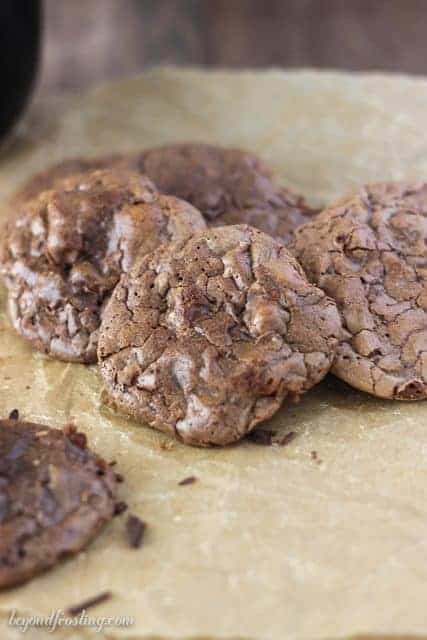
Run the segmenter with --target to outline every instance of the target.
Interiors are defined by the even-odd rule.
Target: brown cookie
[[[163,243],[188,237],[192,231],[206,228],[202,215],[190,205],[173,197],[160,195],[147,177],[126,172],[105,170],[65,179],[62,188],[42,193],[34,200],[23,205],[21,212],[10,219],[0,251],[1,270],[9,291],[9,311],[15,329],[37,348],[53,357],[76,362],[95,362],[100,319],[105,303],[123,271],[128,271],[139,253],[145,254]]]
[[[117,481],[113,472],[105,462],[86,447],[86,437],[72,428],[66,434],[61,430],[15,420],[0,421],[0,588],[18,584],[55,565],[65,556],[76,554],[94,538],[115,513]]]
[[[290,242],[294,229],[310,220],[319,212],[309,207],[302,197],[278,184],[273,173],[256,155],[246,151],[202,144],[190,143],[153,148],[140,153],[115,154],[90,158],[74,158],[55,165],[29,179],[12,198],[12,205],[16,206],[48,189],[57,188],[63,179],[88,170],[111,168],[135,170],[148,176],[163,193],[176,196],[191,203],[202,212],[209,226],[219,226],[244,223],[260,229],[286,244]]]
[[[62,183],[65,178],[95,170],[106,169],[137,170],[137,159],[133,154],[117,154],[108,155],[91,158],[78,157],[65,160],[44,170],[30,177],[13,195],[11,199],[11,205],[15,208],[20,206],[25,202],[34,198],[44,191],[53,189]]]
[[[293,251],[305,269],[309,278],[335,300],[341,312],[347,335],[346,340],[339,346],[333,372],[354,387],[380,397],[404,400],[414,400],[427,398],[427,183],[387,183],[367,186],[356,195],[343,200],[323,212],[316,220],[297,231]]]
[[[137,262],[131,272],[122,278],[107,306],[101,328],[98,353],[108,401],[150,426],[175,435],[186,443],[199,446],[224,445],[240,439],[258,423],[272,416],[279,408],[284,399],[295,400],[323,378],[330,368],[341,329],[340,318],[334,303],[320,290],[309,284],[300,266],[282,245],[267,235],[246,225],[214,228],[194,235],[191,239],[160,248]]]
[[[209,226],[219,226],[242,223],[251,225],[269,234],[287,244],[295,228],[313,218],[318,212],[309,207],[302,197],[278,185],[271,170],[254,154],[241,150],[194,143],[192,144],[179,144],[151,149],[142,153],[139,162],[139,169],[154,181],[159,190],[179,197],[189,202],[201,211]]]

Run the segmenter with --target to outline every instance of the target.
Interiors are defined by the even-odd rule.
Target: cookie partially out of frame
[[[358,193],[325,210],[311,223],[296,231],[293,251],[306,271],[309,278],[335,300],[342,316],[347,337],[339,346],[333,370],[336,375],[356,388],[383,398],[406,400],[426,399],[427,395],[427,183],[384,183],[365,187]]]
[[[106,308],[101,328],[98,354],[108,402],[150,426],[175,436],[183,442],[197,446],[224,445],[239,440],[257,424],[273,415],[285,399],[295,401],[326,375],[334,358],[341,329],[340,317],[335,305],[322,291],[309,283],[300,266],[283,246],[269,236],[245,224],[211,229],[194,235],[188,240],[162,247],[138,261],[130,272],[122,277]]]
[[[162,243],[187,238],[192,232],[206,228],[203,217],[189,204],[170,196],[160,195],[151,181],[144,176],[124,171],[103,170],[66,178],[53,191],[46,191],[11,214],[0,248],[0,267],[8,289],[8,309],[15,329],[38,349],[53,357],[64,360],[90,363],[96,361],[98,330],[104,306],[123,271],[128,271],[137,256],[151,251]]]
[[[114,516],[116,505],[117,478],[111,469],[102,459],[87,448],[85,435],[74,430],[64,431],[17,420],[2,420],[0,424],[0,588],[16,585],[57,564],[63,557],[76,554],[97,536],[106,523]]]

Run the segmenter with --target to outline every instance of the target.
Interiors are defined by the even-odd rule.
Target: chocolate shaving
[[[194,476],[189,476],[185,478],[178,483],[179,486],[184,486],[192,484],[196,482],[197,480],[198,479]]]
[[[80,614],[84,611],[88,609],[92,608],[102,603],[111,599],[113,595],[111,591],[105,591],[94,597],[88,599],[77,605],[68,608],[66,611],[69,616],[76,616]]]
[[[128,507],[127,503],[123,501],[120,501],[116,503],[114,507],[114,516],[116,516],[120,515],[125,511],[126,511]]]
[[[130,515],[127,520],[126,525],[126,531],[129,544],[133,548],[137,548],[141,547],[145,530],[147,524],[138,517],[134,515]]]
[[[276,431],[268,431],[261,429],[255,429],[248,434],[248,439],[255,444],[264,445],[271,445],[273,438],[276,434]]]
[[[251,432],[247,436],[250,441],[256,444],[269,446],[270,445],[286,446],[297,436],[297,432],[291,431],[286,434],[281,438],[274,440],[277,433],[275,430],[269,431],[262,429],[256,429]]]
[[[280,439],[274,443],[280,446],[285,446],[289,444],[290,442],[294,440],[297,435],[297,433],[293,431],[291,431],[286,434]]]
[[[19,418],[19,411],[18,409],[14,409],[10,412],[9,416],[9,420],[18,420]]]

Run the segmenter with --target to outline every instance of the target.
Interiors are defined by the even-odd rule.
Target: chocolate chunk
[[[68,436],[61,430],[15,420],[0,421],[0,473],[2,481],[0,485],[0,587],[7,587],[21,583],[58,563],[64,556],[76,554],[98,535],[103,526],[113,517],[116,500],[116,482],[113,471],[108,470],[101,479],[97,474],[99,458],[86,447],[84,451],[74,445]]]
[[[111,591],[105,591],[94,597],[88,599],[80,603],[80,604],[69,607],[66,611],[68,615],[73,617],[79,615],[83,612],[107,601],[111,599],[113,595]]]
[[[10,412],[9,416],[9,420],[18,420],[19,418],[19,411],[18,409],[14,409]]]
[[[134,515],[130,515],[127,520],[126,525],[126,531],[129,544],[132,548],[137,548],[141,547],[145,530],[146,528],[146,523],[136,516]]]
[[[197,482],[197,478],[194,476],[189,476],[183,479],[179,482],[178,483],[179,486],[184,486],[188,485],[193,484],[196,482]]]
[[[62,360],[88,363],[95,362],[99,326],[104,307],[122,272],[127,272],[137,256],[151,251],[163,243],[188,237],[194,231],[206,228],[202,215],[190,205],[170,196],[159,195],[152,182],[144,176],[127,172],[103,170],[66,178],[51,191],[45,191],[13,212],[0,245],[0,269],[8,289],[8,306],[12,322],[16,330],[36,348],[51,356]]]
[[[185,241],[162,247],[137,262],[129,274],[125,274],[116,288],[106,310],[100,332],[99,353],[100,370],[104,378],[107,401],[144,423],[175,436],[186,443],[199,446],[224,445],[240,440],[259,423],[271,417],[285,401],[293,402],[324,377],[330,368],[341,333],[341,321],[335,305],[322,291],[309,284],[300,266],[284,247],[264,233],[245,225],[214,228],[196,235]]]
[[[419,400],[427,397],[427,183],[386,183],[367,186],[354,195],[325,210],[317,219],[296,232],[293,251],[303,266],[309,278],[335,300],[342,316],[345,332],[339,346],[332,372],[353,387],[383,398],[402,400]]]

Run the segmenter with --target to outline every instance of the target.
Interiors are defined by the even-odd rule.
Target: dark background
[[[143,70],[147,66],[166,64],[235,67],[313,67],[369,70],[376,69],[427,74],[427,0],[45,0],[45,24],[43,64],[40,79],[40,89],[45,93],[79,88]]]

